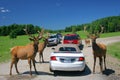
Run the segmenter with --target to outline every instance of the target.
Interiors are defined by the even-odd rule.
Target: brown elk
[[[39,62],[41,62],[41,58],[42,58],[42,62],[44,62],[43,53],[44,50],[48,42],[48,38],[42,37],[44,42],[40,43],[39,42],[38,48],[39,46],[38,50],[39,56]]]
[[[104,67],[106,70],[106,59],[105,61],[106,57],[106,53],[107,49],[105,45],[101,43],[96,43],[96,39],[98,38],[98,34],[96,35],[91,35],[92,43],[93,55],[94,59],[93,72],[94,74],[95,70],[96,60],[97,56],[99,59],[99,63],[101,72],[103,71],[103,57],[104,59]]]
[[[84,26],[84,33],[86,34],[87,38],[85,40],[85,45],[89,47],[90,45],[90,39],[88,38],[90,38],[87,30],[87,26]]]
[[[24,60],[26,60],[27,58],[28,62],[28,63],[30,67],[30,75],[32,75],[31,69],[32,65],[31,67],[31,61],[32,61],[34,68],[35,72],[38,73],[36,69],[35,62],[35,57],[38,50],[38,48],[39,40],[42,39],[42,32],[43,34],[42,30],[37,37],[33,36],[29,34],[28,33],[26,29],[24,29],[26,33],[27,34],[31,37],[29,39],[34,42],[25,46],[16,46],[11,49],[11,55],[12,59],[10,69],[10,75],[12,75],[12,68],[14,63],[15,65],[16,71],[19,75],[18,67],[17,69],[17,64],[19,60],[19,59]]]
[[[85,42],[86,46],[90,46],[90,39],[85,39]]]

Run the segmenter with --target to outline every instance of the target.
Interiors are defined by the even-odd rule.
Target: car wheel
[[[85,67],[81,72],[84,73],[86,70],[86,64]]]
[[[53,71],[55,78],[57,75],[57,71]]]
[[[50,72],[54,72],[54,70],[53,70],[50,68],[49,67]]]

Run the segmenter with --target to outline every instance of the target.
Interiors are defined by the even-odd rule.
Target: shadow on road
[[[111,69],[107,69],[103,71],[103,74],[108,76],[114,73],[115,73],[115,71]]]
[[[46,72],[38,71],[38,74],[35,73],[35,71],[32,71],[32,74],[35,75],[54,75],[52,73]],[[21,74],[30,74],[30,72],[28,71],[23,73]]]
[[[38,61],[39,62],[36,61],[35,63],[49,63],[49,61],[40,62]]]
[[[91,71],[87,65],[86,66],[85,71],[79,72],[81,71],[56,71],[54,74],[54,76],[85,76],[91,74]]]
[[[32,71],[32,74],[35,75],[44,75],[57,76],[85,76],[91,74],[91,71],[87,65],[86,66],[85,70],[81,72],[79,71],[55,71],[54,73],[50,72],[46,72],[38,71],[38,74],[35,73],[35,71]],[[28,71],[23,73],[21,74],[30,74],[30,72]]]

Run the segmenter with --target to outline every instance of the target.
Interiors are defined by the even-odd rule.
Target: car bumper
[[[71,63],[58,63],[54,61],[51,61],[50,63],[50,67],[52,71],[83,71],[85,68],[85,62],[81,62]]]
[[[49,42],[48,45],[56,45],[58,43],[56,42]]]

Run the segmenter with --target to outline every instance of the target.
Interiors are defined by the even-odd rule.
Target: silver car
[[[51,34],[48,39],[48,43],[47,46],[56,45],[60,43],[60,40],[58,36],[56,35],[58,34]]]
[[[62,44],[58,45],[55,49],[54,52],[51,53],[50,58],[50,71],[54,72],[57,71],[84,71],[85,69],[85,59],[84,54],[80,51],[79,47],[75,44]]]

